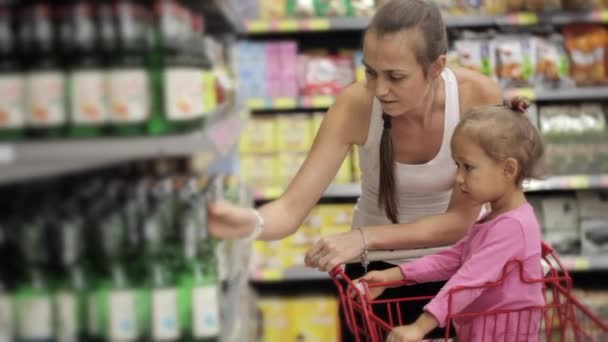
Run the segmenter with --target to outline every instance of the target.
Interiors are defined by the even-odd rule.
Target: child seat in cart
[[[450,341],[449,335],[454,335],[454,331],[450,331],[452,323],[460,327],[456,334],[460,336],[459,342],[466,336],[466,342],[509,341],[541,341],[580,342],[585,341],[604,342],[608,341],[608,324],[600,319],[572,295],[572,279],[551,247],[542,243],[542,258],[546,273],[543,279],[525,279],[522,260],[514,260],[504,265],[502,277],[498,281],[475,287],[455,287],[449,291],[447,325],[444,341]],[[403,286],[412,285],[407,280],[385,283],[367,283],[363,281],[357,284],[345,274],[342,267],[338,266],[330,274],[338,290],[340,301],[347,325],[357,341],[384,342],[393,327],[413,323],[404,322],[400,304],[417,301],[430,300],[433,296],[391,299],[370,299],[369,288]],[[465,292],[500,286],[508,272],[519,272],[520,280],[527,283],[541,282],[545,301],[544,305],[507,310],[496,310],[481,312],[468,312],[464,313],[452,312],[450,306],[454,296],[466,294]],[[383,319],[374,313],[382,307],[388,313],[388,319]],[[541,322],[536,326],[532,326],[531,322]]]

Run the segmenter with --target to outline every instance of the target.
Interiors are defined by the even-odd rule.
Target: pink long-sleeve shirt
[[[475,223],[464,238],[447,250],[400,265],[404,278],[419,283],[450,279],[432,301],[423,309],[436,318],[441,328],[447,324],[449,294],[451,289],[460,286],[476,286],[498,281],[503,275],[503,267],[509,263],[503,285],[490,288],[472,289],[459,291],[452,294],[451,314],[480,313],[497,310],[513,310],[531,307],[539,308],[519,313],[488,315],[484,317],[461,317],[452,319],[461,341],[538,341],[541,310],[544,300],[541,283],[526,284],[521,280],[519,266],[508,262],[516,258],[524,261],[523,272],[525,279],[542,279],[541,260],[541,235],[540,228],[532,207],[527,203],[517,208],[484,222],[485,217]]]

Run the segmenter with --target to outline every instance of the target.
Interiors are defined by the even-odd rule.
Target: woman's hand
[[[252,208],[244,208],[236,206],[224,201],[212,202],[208,204],[207,211],[207,223],[210,234],[218,238],[229,239],[241,238],[250,234],[254,229],[257,222],[257,218]]]
[[[411,324],[413,325],[400,326],[393,329],[387,338],[386,342],[419,342],[423,340],[425,333],[415,324]]]
[[[355,258],[360,256],[364,249],[364,244],[361,232],[355,230],[345,233],[329,235],[322,238],[313,245],[306,254],[305,259],[305,266],[317,268],[322,271],[328,272],[337,266],[345,263]]]
[[[373,271],[369,272],[362,277],[353,281],[357,284],[359,284],[361,280],[365,280],[368,284],[382,283],[395,281],[402,280],[403,276],[399,267],[395,267],[381,271]],[[369,298],[374,299],[380,296],[384,292],[387,287],[369,287]],[[351,292],[351,297],[353,297],[357,294]]]

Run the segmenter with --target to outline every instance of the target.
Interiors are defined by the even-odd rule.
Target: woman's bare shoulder
[[[463,68],[457,68],[451,68],[455,75],[458,82],[461,111],[462,114],[472,108],[480,105],[497,104],[502,102],[502,92],[497,82],[490,78],[478,72]]]
[[[358,82],[352,84],[347,87],[337,96],[334,104],[328,112],[328,116],[333,116],[339,121],[341,126],[349,137],[351,143],[360,145],[364,144],[366,140],[373,103],[373,94],[366,88],[364,83]]]

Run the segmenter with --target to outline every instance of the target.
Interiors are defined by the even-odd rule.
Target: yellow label
[[[590,180],[588,176],[572,176],[574,177],[570,177],[569,182],[570,187],[573,189],[588,189],[590,186]]]
[[[330,107],[333,103],[335,99],[331,96],[316,96],[312,98],[312,106],[315,108],[325,108]]]
[[[276,269],[266,269],[261,272],[261,280],[270,281],[275,281],[282,280],[283,276],[282,272],[280,270]]]
[[[268,22],[259,20],[254,20],[256,21],[249,21],[246,25],[248,32],[253,33],[257,33],[266,32],[270,30],[270,25]]]
[[[280,97],[275,99],[274,98],[273,105],[274,109],[292,109],[296,108],[296,100],[295,98],[285,97]]]
[[[534,88],[518,88],[514,89],[509,89],[505,90],[505,93],[506,97],[521,96],[531,101],[535,100],[536,96]]]
[[[268,187],[263,193],[263,197],[264,195],[265,199],[272,199],[277,198],[281,195],[282,191],[281,188],[275,187]]]
[[[281,20],[278,24],[278,28],[280,32],[290,32],[297,31],[299,28],[299,22],[296,20]]]
[[[538,22],[538,16],[534,13],[529,13],[525,12],[527,13],[521,13],[517,15],[517,17],[516,24],[523,25],[528,25],[537,24]]]
[[[330,28],[330,21],[327,19],[312,19],[308,21],[308,29],[312,31],[320,31],[329,30]]]
[[[356,72],[356,80],[359,81],[364,81],[366,80],[365,69],[364,67],[357,67]]]
[[[604,23],[608,23],[608,10],[605,10],[601,11],[601,21]]]
[[[249,109],[254,110],[261,110],[265,108],[266,108],[266,103],[265,99],[261,98],[252,98],[247,101],[247,102]]]
[[[589,259],[584,257],[576,257],[574,261],[574,270],[577,271],[583,271],[590,270],[591,268],[591,264]]]

